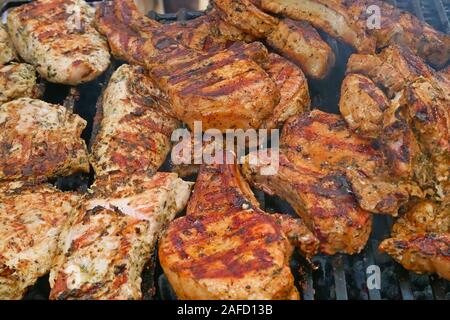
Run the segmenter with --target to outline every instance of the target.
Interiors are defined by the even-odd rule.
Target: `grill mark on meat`
[[[203,243],[209,243],[216,234],[211,234],[206,231],[208,224],[212,225],[223,219],[223,215],[208,215],[197,219],[188,216],[175,222],[175,230],[184,230],[195,229],[199,234],[190,241],[183,241],[179,233],[174,231],[171,235],[170,240],[176,249],[177,254],[184,260],[190,260],[181,262],[171,268],[175,271],[180,271],[189,270],[196,279],[208,279],[229,277],[242,278],[251,271],[262,270],[273,266],[273,259],[268,251],[257,246],[259,241],[264,241],[267,245],[284,239],[279,229],[274,220],[269,217],[262,214],[254,214],[249,218],[247,217],[241,218],[242,213],[237,213],[232,219],[232,230],[238,229],[232,233],[226,235],[226,238],[237,237],[236,241],[243,242],[239,246],[216,254],[194,257],[190,256],[186,253],[185,248],[194,245],[201,247]],[[272,231],[263,235],[256,232],[250,232],[251,228],[263,224],[272,226]],[[252,254],[254,258],[250,261],[240,263],[239,259],[245,252],[245,256]],[[217,266],[218,262],[222,266]]]
[[[381,111],[385,111],[389,106],[385,97],[376,90],[377,89],[373,82],[369,81],[369,79],[364,77],[359,77],[359,88],[368,94],[376,103],[379,107]]]
[[[221,68],[229,65],[233,62],[237,60],[235,56],[231,56],[227,58],[219,61],[212,61],[206,64],[207,65],[202,65],[194,69],[187,70],[183,70],[179,72],[175,75],[170,78],[169,83],[173,84],[177,84],[193,77],[201,76],[216,71]],[[189,65],[192,66],[192,64]]]

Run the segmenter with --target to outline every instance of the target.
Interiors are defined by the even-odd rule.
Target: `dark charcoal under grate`
[[[291,266],[303,298],[307,300],[322,299],[330,299],[345,300],[349,299],[372,300],[388,299],[399,300],[427,299],[450,300],[450,282],[433,276],[419,275],[406,271],[388,256],[377,251],[380,241],[388,236],[393,222],[391,218],[377,215],[374,219],[373,233],[364,251],[357,255],[318,256],[313,258],[313,267],[297,254],[293,258]],[[120,62],[115,61],[107,72],[96,81],[73,88],[61,85],[47,84],[44,100],[54,103],[64,104],[88,121],[88,126],[83,134],[83,138],[90,141],[97,102],[113,71],[119,66]],[[330,77],[326,82],[318,81],[310,81],[310,87],[314,105],[325,111],[337,113],[340,85],[344,76],[346,61],[352,52],[351,48],[336,41],[325,34],[321,34],[337,53],[338,62]],[[450,33],[450,0],[388,0],[402,10],[407,10],[444,32]],[[153,257],[143,274],[143,290],[145,299],[176,299],[175,295],[161,269],[157,257]],[[93,175],[78,175],[73,177],[55,179],[54,184],[64,190],[85,190],[93,181]],[[293,209],[285,202],[275,197],[270,197],[254,190],[265,211],[290,213],[295,216]],[[181,10],[177,13],[165,14],[149,13],[149,17],[165,23],[190,20],[203,15],[201,11],[191,11]],[[29,291],[25,299],[47,299],[49,294],[48,277],[43,277]],[[381,271],[381,289],[368,289],[366,284],[367,274],[367,267],[377,265]],[[4,22],[8,10],[26,2],[27,1],[9,1],[0,6],[0,12]],[[171,167],[166,163],[161,170],[166,172]],[[101,1],[88,1],[96,4]]]

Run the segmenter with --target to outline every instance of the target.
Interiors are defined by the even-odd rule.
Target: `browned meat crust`
[[[309,256],[316,252],[318,244],[317,239],[303,227],[297,228],[293,222],[286,223],[277,216],[272,216],[258,209],[258,204],[249,187],[240,174],[237,165],[211,165],[202,167],[196,183],[194,192],[189,203],[186,216],[175,220],[162,238],[159,249],[159,258],[164,271],[180,299],[298,299],[299,295],[294,285],[294,281],[288,265],[292,249],[289,240],[298,245]]]

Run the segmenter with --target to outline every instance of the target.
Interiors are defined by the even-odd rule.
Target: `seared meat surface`
[[[299,222],[286,217],[287,221],[266,213],[258,208],[258,204],[249,187],[242,177],[237,165],[206,165],[201,168],[194,191],[187,208],[187,215],[172,222],[161,240],[159,250],[159,259],[164,271],[179,299],[299,299],[299,294],[294,284],[294,279],[289,267],[289,261],[293,247],[290,240],[302,250],[305,255],[310,256],[316,253],[319,241],[305,228],[296,226]]]
[[[383,145],[387,157],[398,176],[408,179],[414,178],[423,188],[433,188],[439,198],[445,199],[449,196],[450,144],[450,112],[448,106],[450,102],[449,90],[450,86],[445,74],[435,72],[410,50],[396,46],[392,46],[385,49],[377,56],[364,56],[358,55],[350,59],[348,71],[361,73],[371,78],[391,95],[395,97],[390,102],[375,84],[368,79],[361,75],[349,74],[344,81],[340,107],[341,111],[350,127],[360,135],[375,138]],[[369,65],[363,65],[364,57],[368,57]],[[384,73],[373,72],[378,68],[383,69]],[[397,82],[395,87],[388,87],[392,82]],[[369,128],[370,133],[359,128]],[[363,97],[366,103],[361,103]]]
[[[315,27],[323,30],[332,36],[341,40],[353,46],[358,52],[371,53],[375,51],[376,43],[375,39],[368,34],[365,29],[360,27],[357,20],[354,19],[343,5],[341,0],[262,0],[261,5],[264,10],[289,17],[293,19],[307,21]]]
[[[28,64],[11,63],[11,64],[0,66],[0,105],[7,102],[15,99],[27,97],[30,98],[39,98],[42,94],[43,88],[37,81],[35,68]]]
[[[38,278],[49,272],[56,251],[58,237],[65,224],[73,214],[80,196],[70,192],[64,193],[49,185],[29,185],[18,182],[0,183],[0,300],[11,299],[21,299],[28,288],[34,284]]]
[[[364,75],[371,79],[387,94],[389,98],[393,98],[406,87],[420,77],[423,77],[429,80],[438,82],[438,85],[446,85],[447,81],[429,67],[421,58],[416,55],[408,48],[392,45],[384,49],[377,55],[369,55],[355,54],[351,56],[347,65],[347,73],[356,73]]]
[[[0,180],[31,180],[36,181],[63,175],[70,175],[77,172],[89,172],[89,167],[87,151],[85,143],[80,137],[82,132],[86,125],[86,121],[71,112],[62,106],[49,104],[43,101],[26,98],[21,98],[0,106]]]
[[[450,174],[450,110],[449,106],[450,100],[446,99],[441,89],[432,82],[422,78],[416,81],[408,87],[405,94],[405,98],[407,106],[408,114],[412,122],[412,127],[423,150],[431,159],[434,169],[434,178],[437,184],[444,183],[447,187],[443,195],[447,200],[450,195],[450,189],[448,189]]]
[[[323,41],[319,34],[309,23],[296,21],[289,19],[280,20],[265,13],[249,0],[215,0],[212,2],[225,21],[258,39],[265,39],[269,45],[282,55],[300,66],[307,76],[318,79],[325,78],[335,62],[335,57],[334,53],[327,43]]]
[[[264,9],[272,13],[282,14],[294,19],[308,21],[314,26],[351,45],[360,53],[374,53],[375,48],[383,48],[391,44],[396,44],[408,47],[421,57],[436,67],[444,67],[450,59],[450,36],[434,30],[431,26],[409,13],[400,11],[384,1],[374,0],[268,0],[262,0],[261,4]],[[367,23],[368,19],[367,8],[372,5],[378,5],[381,9],[381,26],[369,29]]]
[[[171,148],[170,138],[172,131],[178,127],[178,121],[165,113],[165,98],[146,74],[145,70],[141,67],[136,66],[122,65],[112,76],[103,96],[101,106],[97,119],[99,123],[99,129],[92,148],[91,161],[97,176],[118,172],[129,173],[143,170],[152,173],[156,172],[165,160]]]
[[[270,35],[277,27],[279,22],[278,19],[262,11],[249,0],[215,0],[211,2],[217,7],[225,20],[247,33],[259,39],[263,39]]]
[[[436,273],[441,277],[450,280],[450,208],[448,204],[441,204],[427,200],[412,205],[409,209],[393,226],[392,237],[383,241],[380,246],[380,250],[390,255],[407,269],[419,273]]]
[[[3,23],[0,23],[0,66],[1,66],[17,59],[17,54],[7,31],[6,26],[3,25]]]
[[[341,89],[341,95],[339,107],[342,115],[350,128],[361,136],[369,138],[375,138],[379,136],[384,124],[383,114],[389,107],[390,102],[381,89],[378,88],[372,80],[362,75],[356,74],[349,74],[344,80]]]
[[[186,205],[190,192],[190,183],[185,182],[172,173],[158,173],[151,177],[144,172],[125,177],[121,174],[106,176],[96,180],[91,193],[85,197],[80,208],[73,219],[66,226],[61,235],[57,256],[50,274],[51,299],[141,299],[141,274],[145,265],[150,259],[157,239],[164,226]]]
[[[269,115],[279,100],[279,93],[274,82],[268,77],[266,72],[240,48],[239,49],[205,53],[186,47],[157,28],[130,29],[129,18],[125,12],[119,16],[115,15],[112,6],[106,4],[99,7],[97,20],[100,31],[106,35],[115,54],[130,61],[139,63],[149,70],[150,75],[169,98],[175,116],[193,128],[193,122],[197,120],[202,121],[204,130],[211,128],[222,130],[236,128],[246,129],[260,127],[262,123]],[[261,49],[258,53],[258,57],[267,56],[267,52]],[[128,3],[115,1],[115,6]]]
[[[360,252],[364,247],[371,233],[372,217],[368,212],[360,208],[352,192],[349,184],[344,174],[340,172],[327,173],[314,166],[306,159],[291,162],[284,154],[280,154],[279,167],[274,175],[264,175],[260,170],[270,165],[270,158],[265,158],[263,154],[253,154],[258,157],[257,163],[252,164],[249,155],[243,167],[244,176],[256,187],[271,195],[276,195],[288,201],[309,228],[320,241],[320,252],[326,254],[344,253],[351,254]]]
[[[329,45],[321,38],[319,34],[308,22],[302,21],[296,21],[289,19],[282,19],[275,30],[267,37],[267,41],[270,46],[292,61],[298,64],[307,75],[316,79],[322,79],[326,77],[335,63],[335,54]]]
[[[95,10],[83,0],[37,0],[13,9],[8,15],[8,27],[11,38],[20,56],[27,62],[36,66],[37,70],[42,77],[51,82],[74,85],[90,81],[94,79],[106,70],[110,62],[110,58],[107,43],[95,29],[93,25]]]
[[[343,171],[350,182],[353,190],[361,207],[370,212],[396,215],[400,206],[408,201],[411,196],[422,196],[422,192],[415,183],[392,177],[392,173],[386,165],[386,160],[383,154],[370,140],[359,137],[352,133],[342,117],[315,110],[308,114],[291,118],[285,124],[281,137],[281,147],[289,160],[295,164],[298,160],[301,164],[306,158],[316,167],[326,171]]]

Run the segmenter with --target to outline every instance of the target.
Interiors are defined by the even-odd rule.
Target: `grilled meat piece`
[[[270,12],[282,14],[294,19],[308,21],[314,26],[351,45],[360,53],[374,53],[375,48],[383,48],[391,44],[395,44],[408,47],[421,57],[436,67],[441,67],[446,65],[450,58],[450,37],[435,30],[429,25],[407,12],[402,12],[385,2],[377,0],[302,0],[298,1],[286,0],[261,0],[262,8]],[[376,5],[381,8],[381,27],[368,29],[368,17],[367,8],[372,5]]]
[[[253,40],[238,29],[225,21],[220,17],[217,10],[213,9],[207,12],[207,16],[183,23],[168,25],[158,25],[164,32],[174,38],[179,39],[182,44],[192,49],[200,49],[206,52],[228,49],[245,54],[251,59],[256,61],[268,74],[275,83],[280,93],[281,98],[270,117],[264,122],[263,127],[269,128],[280,125],[291,115],[296,114],[309,108],[310,102],[308,85],[302,71],[297,67],[275,54],[267,55],[266,50],[260,43],[246,44],[242,42]],[[135,10],[131,9],[133,20],[129,21],[130,25],[136,28],[140,26],[141,30],[153,29],[159,23],[144,17],[140,16]],[[130,11],[131,4],[126,1],[114,3],[116,11],[123,15]]]
[[[393,98],[409,85],[421,77],[433,82],[443,90],[446,96],[446,99],[450,101],[450,82],[445,75],[444,70],[441,72],[436,72],[432,69],[420,58],[407,48],[396,46],[389,46],[381,51],[379,55],[352,55],[347,66],[347,73],[356,73],[364,75],[372,79],[380,88],[384,90],[389,97]]]
[[[383,241],[380,246],[380,250],[390,255],[407,269],[419,273],[435,273],[444,278],[450,280],[450,206],[447,204],[439,204],[430,200],[425,200],[412,205],[406,213],[406,214],[397,220],[393,227],[392,237]]]
[[[313,232],[320,241],[320,251],[325,254],[345,253],[352,254],[360,252],[364,247],[370,235],[372,219],[372,215],[359,207],[344,174],[339,172],[327,173],[312,165],[309,160],[290,162],[284,154],[280,154],[279,167],[274,175],[267,175],[261,174],[261,168],[266,168],[270,163],[270,154],[267,159],[262,153],[254,155],[258,158],[257,163],[251,164],[249,155],[243,166],[244,176],[256,187],[271,195],[276,195],[288,201],[305,223],[308,228]]]
[[[211,8],[206,11],[206,15],[191,20],[167,24],[163,24],[142,15],[136,10],[136,6],[128,0],[115,2],[115,11],[118,16],[127,14],[132,16],[127,19],[127,23],[133,28],[141,31],[141,34],[145,36],[145,29],[152,33],[156,27],[167,36],[175,39],[186,47],[202,51],[215,51],[227,49],[233,43],[237,41],[250,42],[255,41],[255,38],[230,24],[222,19],[217,10]]]
[[[370,78],[375,83],[386,93],[389,98],[392,98],[406,86],[406,82],[402,74],[391,64],[385,61],[379,55],[363,54],[352,54],[347,64],[347,74],[360,74]]]
[[[241,49],[205,53],[185,47],[172,38],[155,28],[150,32],[148,27],[145,31],[146,39],[137,31],[129,28],[123,21],[128,21],[126,16],[116,17],[112,6],[105,4],[99,7],[97,20],[100,31],[107,36],[114,53],[126,58],[130,61],[139,63],[149,70],[150,75],[157,83],[164,93],[168,95],[174,113],[178,119],[186,123],[192,128],[194,121],[203,121],[203,129],[215,128],[221,130],[236,128],[259,128],[264,120],[268,117],[279,100],[279,93],[275,84],[258,64],[247,56]],[[260,52],[261,55],[267,55],[267,52]]]
[[[342,115],[350,128],[361,136],[369,138],[375,138],[379,136],[383,126],[383,118],[385,110],[389,108],[390,102],[383,92],[368,78],[362,75],[356,74],[348,74],[344,80],[341,89],[341,94],[339,106]]]
[[[109,84],[104,93],[98,117],[100,128],[92,148],[91,161],[97,176],[100,176],[114,172],[132,173],[138,171],[156,172],[164,162],[171,148],[170,138],[173,131],[179,126],[178,121],[167,115],[158,103],[164,103],[164,98],[146,74],[144,68],[136,66],[122,65],[111,77]]]
[[[390,103],[390,107],[385,111],[383,118],[383,127],[379,134],[377,142],[381,147],[393,175],[399,179],[416,181],[423,191],[433,186],[432,164],[429,158],[423,151],[410,124],[410,119],[408,115],[407,107],[405,104],[403,93],[399,93]]]
[[[308,82],[303,73],[298,67],[277,54],[271,53],[266,63],[262,65],[270,77],[275,81],[280,93],[280,101],[274,109],[272,115],[267,119],[263,125],[264,128],[271,129],[281,127],[284,122],[290,117],[294,115],[301,114],[308,111],[311,104]]]
[[[351,130],[361,137],[372,139],[379,145],[393,174],[399,179],[406,181],[415,181],[425,189],[431,186],[432,176],[430,169],[430,161],[423,153],[411,127],[407,109],[404,100],[403,93],[399,94],[390,102],[383,92],[368,78],[359,74],[348,74],[343,82],[340,103],[340,111]]]
[[[21,98],[0,106],[0,181],[7,180],[30,180],[37,181],[61,175],[70,175],[77,172],[89,172],[89,165],[87,151],[85,143],[80,137],[82,132],[86,125],[86,121],[61,106],[49,104],[43,101],[26,98]]]
[[[376,5],[381,8],[381,27],[368,30],[368,33],[374,36],[377,40],[377,48],[383,48],[392,44],[397,44],[400,46],[407,47],[435,67],[442,67],[446,65],[450,58],[450,36],[437,31],[431,26],[408,12],[403,12],[384,1],[376,0],[354,0],[347,1],[349,14],[355,18],[359,17],[361,27],[367,27],[367,15],[366,11],[369,6]]]
[[[416,55],[408,48],[393,45],[384,49],[377,55],[363,55],[357,54],[350,57],[347,67],[347,73],[356,73],[364,75],[370,78],[392,98],[410,84],[420,77],[424,77],[428,79],[436,81],[436,74],[425,62]]]
[[[392,236],[399,236],[404,234],[419,233],[448,233],[450,229],[450,206],[445,204],[439,203],[429,200],[419,200],[421,201],[416,201],[410,204],[405,214],[398,218],[392,229]]]
[[[357,136],[351,132],[342,117],[315,110],[307,114],[289,119],[285,124],[281,137],[281,147],[290,161],[294,163],[302,163],[307,159],[317,168],[332,172],[338,170],[344,172],[351,183],[353,191],[356,195],[358,202],[362,208],[370,212],[396,215],[400,206],[408,201],[411,196],[421,196],[422,192],[415,183],[393,178],[389,169],[386,165],[383,153],[374,146],[371,141]]]
[[[42,77],[51,82],[74,85],[90,81],[94,79],[106,70],[110,62],[109,50],[106,42],[95,29],[93,25],[94,17],[94,9],[82,0],[37,0],[13,9],[8,15],[8,27],[12,41],[20,55],[25,61],[36,66],[37,70]]]
[[[269,215],[258,208],[258,204],[248,185],[241,176],[237,165],[208,165],[201,168],[193,194],[188,204],[187,215],[172,222],[160,242],[159,257],[161,265],[179,299],[299,299],[299,294],[294,284],[294,279],[289,268],[289,260],[293,247],[288,239],[293,240],[294,244],[303,243],[299,249],[309,250],[304,253],[308,256],[314,255],[318,247],[317,239],[302,226],[298,231],[294,220],[280,221],[279,216]]]
[[[321,79],[325,78],[335,62],[335,56],[332,50],[325,41],[323,41],[315,29],[308,22],[299,22],[288,19],[279,20],[265,13],[249,0],[214,0],[214,5],[222,15],[224,20],[238,28],[255,37],[261,39],[266,39],[268,44],[285,57],[288,58],[301,67],[307,76],[314,78]]]
[[[386,88],[391,95],[395,95],[387,109],[385,99],[374,99],[372,109],[376,110],[376,103],[384,115],[377,113],[376,119],[381,121],[384,125],[374,129],[372,137],[378,138],[392,167],[398,176],[406,178],[414,178],[424,188],[428,188],[447,180],[448,162],[448,131],[449,123],[447,106],[450,102],[449,83],[441,73],[436,73],[409,49],[396,46],[390,46],[382,51],[378,56],[365,55],[370,62],[366,67],[362,63],[364,56],[359,55],[350,59],[348,71],[362,73],[374,79],[381,87]],[[341,99],[341,109],[349,111],[345,118],[351,127],[353,118],[359,118],[359,125],[366,124],[365,120],[358,117],[358,110],[363,108],[350,101],[349,95]],[[361,89],[364,95],[373,95],[376,90],[373,85]],[[378,68],[383,69],[383,73],[372,71]],[[351,75],[347,77],[353,78],[362,76]],[[349,91],[356,92],[355,86]],[[396,85],[389,87],[395,81]],[[436,189],[442,189],[441,185]],[[441,195],[446,192],[440,191]]]
[[[0,66],[0,105],[7,102],[15,99],[27,97],[30,98],[38,98],[42,95],[43,87],[37,81],[35,68],[28,64],[21,64],[14,63],[3,66]]]
[[[302,68],[306,75],[316,79],[324,79],[335,64],[335,54],[327,43],[323,41],[319,34],[308,22],[302,21],[296,21],[289,19],[282,19],[274,31],[268,35],[267,40],[268,44]]]
[[[27,288],[33,285],[37,279],[49,272],[57,247],[57,239],[66,222],[73,215],[79,199],[78,195],[68,192],[62,192],[49,185],[28,185],[18,182],[0,183],[0,300],[11,299],[21,299],[26,292]]]
[[[1,23],[0,24],[0,66],[1,66],[15,60],[17,60],[17,54],[13,45],[11,41],[8,33],[5,26]]]
[[[62,233],[58,247],[58,253],[50,274],[51,299],[138,299],[142,298],[140,277],[146,263],[150,260],[157,238],[167,222],[174,218],[175,214],[184,208],[190,193],[190,183],[185,182],[172,173],[158,173],[152,177],[144,173],[124,177],[122,174],[109,175],[97,180],[91,193],[84,200],[74,219],[68,224]]]
[[[348,12],[346,7],[342,5],[342,0],[294,0],[261,0],[261,7],[269,12],[284,15],[293,19],[308,21],[315,27],[323,30],[332,36],[341,40],[354,47],[358,52],[365,53],[374,53],[376,45],[376,40],[367,33]]]
[[[436,273],[441,277],[450,280],[450,233],[445,233],[441,234],[427,233],[425,234],[419,234],[405,235],[401,237],[391,238],[384,240],[380,246],[380,250],[390,255],[406,269],[419,273]]]
[[[450,81],[450,65],[448,66],[447,67],[443,69],[439,72],[442,77],[443,77],[448,81]]]

